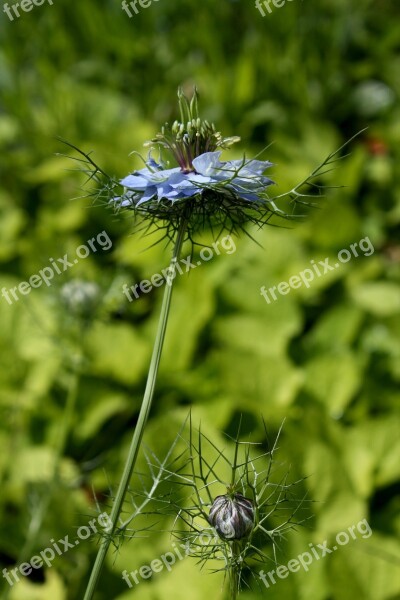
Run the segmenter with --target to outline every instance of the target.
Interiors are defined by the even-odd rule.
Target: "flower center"
[[[171,127],[167,122],[161,129],[161,132],[157,133],[155,138],[146,143],[145,146],[151,146],[155,144],[165,149],[171,153],[180,167],[182,172],[186,174],[195,172],[192,162],[195,158],[207,152],[213,152],[219,147],[225,148],[240,140],[239,137],[223,138],[220,132],[217,132],[213,123],[200,119],[198,115],[198,96],[196,88],[190,102],[180,89],[178,92],[178,97],[181,116],[181,121],[175,121]]]

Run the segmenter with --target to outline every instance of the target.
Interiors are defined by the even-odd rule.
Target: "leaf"
[[[324,404],[331,415],[336,417],[341,415],[352,399],[361,385],[362,379],[362,368],[360,358],[353,353],[347,350],[335,352],[325,353],[312,359],[306,364],[305,369],[306,376],[304,389]]]
[[[311,351],[316,351],[337,349],[352,344],[355,339],[363,320],[363,314],[361,309],[352,305],[347,304],[343,305],[335,306],[329,310],[323,312],[320,318],[305,339],[307,349]]]
[[[225,349],[213,355],[214,368],[218,369],[218,376],[221,384],[221,392],[224,396],[230,396],[233,403],[239,407],[244,406],[253,410],[258,416],[261,412],[269,418],[282,419],[282,414],[278,415],[277,410],[285,412],[287,408],[294,400],[303,380],[301,370],[295,367],[288,359],[281,356],[274,357],[270,356],[264,357],[249,353],[239,353],[232,350]]]
[[[379,317],[384,317],[394,315],[400,313],[400,285],[390,282],[379,281],[379,282],[365,283],[350,290],[350,294],[356,304],[365,310]]]
[[[265,318],[243,314],[223,318],[218,320],[215,327],[216,339],[225,347],[229,346],[244,351],[253,352],[259,356],[274,357],[284,354],[291,338],[300,331],[301,325],[300,315],[293,303],[283,302],[279,307],[272,305],[265,309]]]
[[[149,360],[150,348],[145,339],[131,327],[121,324],[114,324],[96,323],[88,334],[87,345],[93,372],[102,376],[107,375],[125,384],[129,385],[139,382],[145,371]]]
[[[381,487],[393,484],[400,480],[400,419],[399,415],[394,414],[389,417],[383,417],[359,423],[357,427],[347,432],[347,441],[344,447],[347,467],[358,487],[365,493],[371,493],[374,487]]]
[[[341,548],[340,552],[334,553],[329,559],[330,584],[333,600],[352,600],[356,597],[363,598],[370,598],[376,600],[394,600],[400,595],[400,545],[398,540],[383,535],[373,530],[372,536],[367,539],[358,539]]]
[[[74,434],[81,439],[89,439],[97,433],[101,428],[103,424],[116,414],[129,409],[130,403],[125,395],[113,393],[108,393],[102,394],[100,391],[96,396],[95,402],[91,404],[90,409],[85,412],[85,418],[78,423],[75,427]]]

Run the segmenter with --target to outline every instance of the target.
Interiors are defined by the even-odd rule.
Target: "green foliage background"
[[[285,418],[279,457],[293,479],[307,477],[299,491],[316,501],[309,507],[313,519],[284,541],[278,558],[283,564],[309,548],[367,517],[374,533],[368,541],[360,539],[267,590],[245,590],[242,599],[271,598],[326,600],[398,600],[400,596],[400,390],[400,155],[400,14],[397,2],[386,0],[294,0],[262,17],[252,2],[220,0],[159,0],[129,20],[117,0],[54,1],[11,21],[1,12],[0,103],[0,253],[1,287],[11,288],[46,266],[50,258],[62,257],[105,229],[114,244],[111,250],[94,254],[11,306],[0,297],[1,362],[0,399],[0,561],[12,569],[44,499],[53,491],[38,534],[33,537],[32,555],[85,524],[97,512],[93,491],[106,508],[119,477],[141,401],[162,293],[160,288],[129,304],[121,287],[148,278],[167,266],[170,249],[132,233],[132,222],[77,197],[84,179],[69,160],[54,155],[66,150],[55,138],[59,136],[94,154],[104,170],[121,178],[140,163],[129,154],[155,133],[162,122],[175,116],[177,87],[200,87],[202,115],[214,121],[225,135],[241,135],[242,141],[228,156],[254,155],[273,141],[264,158],[274,161],[273,178],[282,192],[302,179],[330,152],[363,127],[370,128],[351,145],[351,154],[326,181],[347,187],[333,191],[302,225],[251,232],[262,247],[242,236],[233,255],[220,255],[177,281],[155,401],[145,442],[161,455],[174,438],[190,407],[205,433],[225,445],[224,433],[233,434],[240,413],[244,418],[244,432],[261,441],[263,416],[273,438]],[[121,578],[121,570],[133,571],[171,548],[169,534],[148,534],[123,545],[118,554],[111,551],[97,599],[196,600],[221,597],[221,577],[202,572],[188,559],[129,590]],[[63,600],[81,598],[97,546],[89,540],[56,560],[53,567],[8,589],[10,600]],[[269,305],[260,297],[260,286],[273,286],[328,256],[333,263],[338,251],[369,235],[376,252],[370,257],[359,256],[331,273]],[[60,287],[75,277],[97,282],[104,297],[85,333],[60,302]],[[74,361],[80,351],[85,355],[73,419],[56,485],[50,483]]]

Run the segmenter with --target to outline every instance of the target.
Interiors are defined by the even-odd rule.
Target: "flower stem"
[[[230,569],[229,578],[229,600],[236,600],[238,595],[238,588],[239,584],[238,577],[237,567],[233,567]]]
[[[233,541],[231,547],[231,564],[228,571],[228,587],[227,600],[237,600],[239,592],[240,584],[240,563],[241,547],[240,542]]]
[[[135,465],[138,453],[151,407],[166,330],[172,294],[172,287],[176,272],[176,266],[185,236],[188,218],[186,217],[182,221],[177,232],[173,253],[169,268],[163,299],[156,337],[149,369],[146,386],[138,419],[134,432],[128,456],[114,502],[110,516],[112,527],[107,536],[101,540],[99,550],[91,574],[85,594],[84,600],[92,600],[112,538],[117,528],[117,524]]]

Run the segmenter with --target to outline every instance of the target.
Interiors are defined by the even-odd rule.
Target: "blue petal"
[[[204,184],[204,183],[208,183],[212,181],[212,177],[198,174],[189,174],[188,177],[190,182]]]
[[[179,170],[179,172],[171,175],[168,180],[169,185],[175,187],[181,184],[184,185],[189,182],[186,174]]]
[[[164,182],[170,180],[168,179],[176,174],[182,173],[179,167],[176,168],[159,171],[152,173],[149,179],[153,183],[157,184],[159,182]]]
[[[239,177],[235,177],[228,183],[235,187],[247,189],[252,191],[257,190],[262,191],[264,188],[273,183],[269,178],[263,177]]]
[[[153,159],[151,155],[151,151],[150,151],[147,158],[146,163],[150,169],[150,170],[153,169],[158,170],[158,171],[163,169],[163,165],[158,163]]]
[[[126,198],[125,199],[121,201],[120,206],[122,207],[126,207],[134,205],[132,199]]]
[[[268,161],[261,161],[254,159],[246,161],[247,160],[235,160],[229,161],[225,164],[229,167],[231,167],[237,171],[238,169],[241,175],[245,172],[247,174],[262,175],[264,171],[268,168],[274,164]]]
[[[215,152],[208,152],[201,155],[195,158],[192,163],[197,173],[206,176],[212,176],[216,171],[221,164],[219,160],[221,155],[221,151],[217,151]]]
[[[200,191],[200,187],[195,184],[201,184],[208,183],[213,180],[209,177],[205,177],[201,175],[191,175],[189,180],[186,175],[183,179],[175,179],[171,178],[168,183],[173,187],[177,189],[183,190],[192,189],[198,193]]]
[[[149,179],[153,173],[153,171],[147,168],[143,168],[139,170],[135,170],[132,174],[133,175],[137,175],[147,178],[145,179]]]
[[[145,189],[149,183],[147,179],[144,177],[132,175],[128,175],[128,176],[121,180],[120,181],[121,185],[128,188],[139,190]]]
[[[193,195],[199,194],[199,188],[195,187],[191,188],[189,188],[181,190],[179,193],[181,198],[195,196]]]
[[[148,186],[140,199],[137,203],[137,206],[143,203],[144,202],[151,200],[153,197],[157,196],[157,190],[156,186]]]
[[[164,183],[157,186],[157,195],[159,200],[163,199],[164,198],[168,199],[169,198],[175,198],[177,195],[177,193],[168,183]]]

